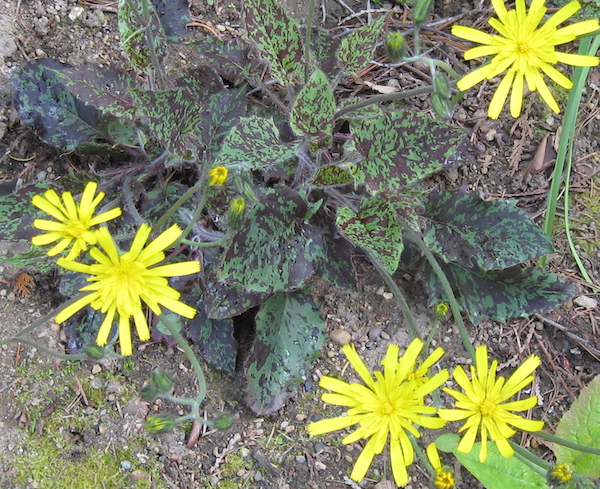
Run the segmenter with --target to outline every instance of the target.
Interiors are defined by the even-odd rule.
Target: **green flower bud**
[[[405,43],[404,36],[398,32],[393,31],[389,32],[386,38],[385,48],[388,59],[393,62],[400,61],[405,55]]]
[[[435,308],[435,314],[437,319],[441,319],[445,317],[448,313],[449,311],[449,307],[445,302],[444,304],[443,302],[438,304]]]
[[[413,10],[413,23],[418,26],[422,24],[427,20],[432,4],[432,0],[417,0],[416,4]]]
[[[156,434],[165,433],[173,430],[175,426],[175,420],[172,415],[162,414],[152,415],[146,418],[145,427],[146,431],[152,434]]]
[[[450,99],[451,94],[449,86],[445,77],[441,73],[437,73],[434,78],[434,89],[435,93],[437,93],[443,98],[447,100]]]
[[[153,384],[146,384],[141,388],[139,393],[140,397],[143,401],[150,402],[156,398],[159,393],[158,388]]]
[[[239,197],[232,200],[230,204],[229,211],[229,218],[232,223],[239,222],[245,211],[246,207],[246,202],[244,198]]]
[[[450,106],[447,99],[443,98],[437,93],[433,93],[431,99],[431,103],[434,110],[437,115],[441,118],[450,118],[452,116]]]
[[[152,379],[154,384],[157,388],[159,392],[163,393],[170,392],[173,388],[174,384],[170,376],[163,371],[159,369],[155,369],[152,374]]]
[[[228,414],[224,414],[215,420],[214,423],[215,428],[219,429],[220,430],[226,430],[232,426],[235,420],[234,416]]]
[[[87,344],[84,349],[87,356],[91,358],[91,359],[98,360],[102,359],[104,356],[104,349],[96,345],[92,344]]]

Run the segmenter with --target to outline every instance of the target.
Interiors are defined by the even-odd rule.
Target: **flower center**
[[[79,221],[71,221],[66,227],[66,232],[72,236],[76,238],[82,237],[80,236],[87,231],[88,231],[88,227],[84,225]]]
[[[382,403],[381,410],[383,414],[388,415],[389,415],[395,412],[396,408],[396,406],[392,403],[388,401]]]
[[[497,406],[486,399],[481,403],[479,407],[480,411],[483,416],[492,416]]]

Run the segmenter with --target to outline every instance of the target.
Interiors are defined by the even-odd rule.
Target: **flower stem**
[[[555,435],[553,435],[544,431],[538,431],[536,432],[531,432],[533,435],[553,443],[559,444],[568,448],[578,451],[592,454],[596,455],[600,455],[600,448],[597,448],[585,445],[578,444],[578,443],[569,441]]]
[[[206,394],[206,382],[202,368],[195,354],[188,343],[166,315],[160,315],[160,322],[166,326],[169,331],[169,333],[177,342],[180,347],[181,347],[192,366],[196,375],[198,382],[198,394],[196,397],[197,402],[196,411]]]
[[[187,201],[204,185],[204,180],[202,177],[194,186],[190,188],[168,209],[166,213],[162,215],[160,219],[154,224],[154,229],[160,230],[171,216]]]
[[[45,347],[37,342],[23,338],[10,338],[7,340],[29,345],[41,351],[58,359],[65,360],[82,360],[88,358],[87,354],[84,353],[80,354],[62,354],[60,353]]]
[[[468,333],[464,322],[462,318],[459,306],[451,286],[446,275],[440,266],[435,257],[421,237],[405,225],[404,232],[409,240],[419,247],[422,252],[431,266],[441,285],[454,317],[455,321],[460,333],[462,341],[466,349],[474,362],[475,360],[475,351],[468,336]]]
[[[552,465],[544,460],[538,457],[532,453],[511,440],[508,440],[512,447],[515,451],[516,455],[523,461],[527,460],[530,467],[537,472],[545,476],[547,472],[551,467]]]

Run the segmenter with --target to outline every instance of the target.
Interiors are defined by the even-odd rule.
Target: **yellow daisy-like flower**
[[[414,373],[417,358],[423,347],[422,341],[414,340],[403,355],[399,357],[399,346],[390,344],[383,362],[383,372],[378,371],[374,372],[375,380],[352,344],[344,346],[343,351],[352,366],[365,384],[347,382],[327,376],[321,377],[320,386],[334,392],[322,394],[322,400],[331,404],[349,407],[346,416],[321,420],[310,424],[307,429],[312,436],[342,429],[358,424],[358,428],[342,440],[345,445],[362,439],[369,439],[357,460],[350,477],[356,481],[362,480],[366,474],[375,455],[383,451],[389,436],[391,465],[396,484],[402,486],[408,483],[407,467],[414,462],[414,451],[407,433],[417,437],[421,436],[414,425],[418,425],[431,429],[439,429],[445,425],[445,421],[436,416],[436,408],[424,405],[424,397],[442,385],[448,378],[449,374],[445,369],[423,382],[408,379]],[[431,363],[426,358],[425,363]]]
[[[213,168],[208,172],[209,184],[211,186],[218,186],[222,185],[226,182],[228,175],[229,171],[227,167],[221,166],[217,166]]]
[[[78,206],[70,192],[64,192],[61,197],[53,190],[46,191],[43,196],[35,195],[32,199],[32,204],[57,220],[36,219],[32,225],[38,229],[49,232],[32,237],[32,244],[42,246],[58,241],[47,253],[50,256],[54,256],[66,250],[72,242],[72,247],[65,259],[75,259],[81,252],[86,250],[88,245],[96,245],[96,234],[90,229],[94,226],[109,221],[121,215],[121,208],[115,208],[94,217],[96,208],[106,195],[101,191],[94,197],[97,187],[96,182],[89,182],[85,188]]]
[[[542,27],[538,27],[546,12],[545,0],[533,0],[527,12],[525,0],[516,0],[515,9],[508,11],[502,0],[492,0],[492,4],[498,18],[492,18],[487,21],[500,35],[491,35],[470,27],[460,26],[453,26],[452,31],[455,36],[483,45],[467,50],[463,56],[467,61],[479,57],[494,55],[490,62],[465,76],[457,83],[457,87],[464,91],[487,79],[491,79],[506,72],[491,101],[488,113],[489,117],[494,119],[498,118],[511,89],[510,110],[512,117],[518,117],[521,112],[525,81],[531,91],[538,91],[545,102],[557,114],[560,110],[544,79],[544,74],[566,89],[572,89],[573,82],[556,69],[553,65],[563,63],[575,66],[597,66],[600,61],[599,57],[573,54],[557,51],[555,47],[572,41],[578,36],[593,32],[599,28],[599,20],[589,20],[580,22],[561,28],[556,28],[580,10],[581,4],[577,1],[572,1],[553,14]]]
[[[107,228],[100,228],[97,232],[98,244],[103,251],[95,247],[90,250],[90,255],[97,263],[89,265],[60,258],[57,265],[70,270],[92,275],[88,280],[91,284],[83,287],[79,290],[91,292],[61,311],[55,318],[57,323],[61,323],[88,305],[106,315],[100,327],[96,341],[99,346],[103,346],[107,343],[115,315],[119,316],[119,336],[122,355],[132,355],[132,346],[130,320],[133,316],[138,336],[142,340],[147,340],[151,337],[143,306],[143,302],[157,315],[162,314],[161,305],[186,318],[192,318],[197,313],[195,309],[179,301],[180,293],[170,286],[166,277],[183,276],[195,273],[200,270],[200,262],[190,261],[151,267],[165,259],[164,251],[178,239],[182,232],[177,225],[171,227],[145,246],[152,229],[143,223],[135,236],[128,252],[121,254]]]
[[[441,463],[437,447],[434,442],[428,445],[426,450],[427,456],[436,474],[434,485],[440,489],[453,489],[455,485],[455,480],[452,472],[445,470]]]
[[[471,380],[459,365],[453,372],[454,379],[464,391],[464,393],[448,388],[443,390],[456,399],[455,405],[456,409],[439,409],[439,416],[448,421],[466,420],[459,432],[467,430],[458,446],[458,450],[468,454],[473,448],[478,432],[481,432],[481,446],[479,456],[480,462],[485,462],[487,455],[488,434],[504,457],[510,457],[515,453],[508,440],[516,432],[510,426],[527,431],[540,431],[545,423],[535,420],[528,420],[513,412],[518,411],[525,411],[537,405],[538,401],[536,395],[523,400],[507,401],[533,381],[532,372],[541,364],[538,356],[530,356],[507,380],[503,377],[496,378],[498,363],[495,359],[488,370],[488,355],[486,346],[479,346],[476,350],[476,367],[471,366]]]

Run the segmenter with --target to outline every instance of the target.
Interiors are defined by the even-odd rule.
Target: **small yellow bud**
[[[208,172],[209,182],[209,186],[218,186],[222,185],[226,182],[229,172],[227,168],[223,166],[217,166],[213,168]]]
[[[394,62],[399,61],[404,57],[405,53],[405,43],[404,36],[398,32],[393,31],[388,33],[386,40],[385,47],[387,56],[390,61]]]
[[[445,303],[440,303],[435,307],[435,312],[436,318],[441,319],[447,315],[449,311],[449,306]]]
[[[246,207],[246,203],[244,198],[239,197],[232,200],[229,208],[230,218],[233,220],[235,220],[243,215],[245,211]]]
[[[549,479],[554,482],[562,484],[569,482],[572,478],[573,474],[573,468],[568,464],[562,463],[564,464],[559,464],[555,466],[550,470],[549,475]]]
[[[151,415],[146,418],[145,427],[148,432],[152,434],[157,434],[169,432],[173,429],[175,425],[175,421],[173,417],[169,415],[163,414],[156,415]]]

